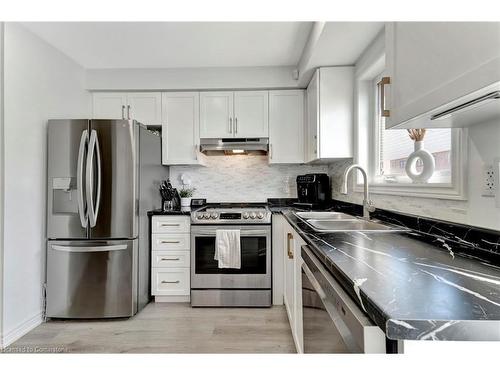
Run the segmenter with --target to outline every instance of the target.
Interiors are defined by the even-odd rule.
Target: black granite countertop
[[[160,209],[148,211],[147,214],[148,216],[177,215],[190,215],[191,213],[191,208],[189,207],[183,207],[179,209],[177,209],[164,211]]]
[[[420,239],[424,234],[414,231],[404,232],[364,233],[360,232],[318,233],[294,215],[292,210],[279,207],[274,212],[282,212],[287,220],[310,246],[312,251],[374,322],[385,332],[388,338],[398,340],[500,340],[500,267],[480,260],[464,257],[454,253],[444,240],[438,238],[433,245]]]

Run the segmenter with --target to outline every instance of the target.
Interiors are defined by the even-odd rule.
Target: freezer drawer
[[[134,315],[137,310],[137,285],[136,281],[137,269],[137,240],[127,240],[125,241],[49,241],[47,253],[47,316],[54,318],[99,318],[126,317]]]

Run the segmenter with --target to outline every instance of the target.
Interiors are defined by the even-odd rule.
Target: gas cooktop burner
[[[209,204],[191,213],[191,222],[194,224],[271,224],[271,213],[265,204],[259,203],[218,203],[216,204]]]

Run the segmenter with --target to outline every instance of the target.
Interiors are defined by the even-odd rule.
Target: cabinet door
[[[226,138],[233,137],[234,124],[233,123],[233,92],[202,92],[200,95],[200,138]]]
[[[239,91],[234,93],[234,137],[238,138],[247,137],[269,137],[269,132],[268,119],[269,115],[268,106],[268,91]]]
[[[294,231],[294,288],[295,314],[295,341],[298,353],[303,353],[303,323],[302,300],[302,265],[301,250],[302,246],[306,245],[305,241]]]
[[[155,92],[139,92],[137,93],[128,93],[127,98],[127,111],[126,116],[130,119],[134,119],[146,125],[161,125],[161,93]]]
[[[269,163],[304,163],[304,90],[285,90],[281,91],[269,91]]]
[[[284,281],[284,258],[286,255],[284,236],[285,236],[285,220],[282,214],[277,213],[273,213],[272,218],[272,268],[273,286],[272,290],[273,298],[273,305],[283,305]]]
[[[162,103],[163,107],[162,118],[162,163],[166,165],[185,164],[199,164],[197,149],[199,145],[199,93],[195,92],[181,92],[179,93],[163,93]]]
[[[295,265],[293,257],[294,251],[294,239],[293,230],[289,224],[285,223],[284,247],[285,251],[284,262],[284,302],[293,334],[295,338],[295,315],[296,311],[295,306],[295,287],[294,283],[295,277]]]
[[[326,67],[319,69],[319,130],[317,134],[319,145],[317,156],[321,159],[336,159],[353,157],[353,131],[354,67]]]
[[[386,127],[390,128],[436,108],[464,95],[482,88],[500,80],[500,22],[396,22],[386,24],[386,69],[391,80],[388,90],[389,94],[386,107],[390,110],[390,116],[386,118]]]
[[[93,119],[125,119],[126,115],[127,97],[125,93],[107,92],[93,93]]]
[[[312,161],[318,158],[318,140],[319,118],[319,70],[317,70],[313,76],[307,88],[306,94],[307,100],[307,112],[306,139],[306,162]]]

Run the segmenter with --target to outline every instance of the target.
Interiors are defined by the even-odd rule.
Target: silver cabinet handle
[[[109,251],[126,250],[128,245],[116,245],[94,246],[73,246],[55,245],[51,245],[52,249],[57,251],[68,252],[100,252]]]
[[[90,138],[87,157],[86,176],[87,209],[89,210],[89,221],[91,227],[95,227],[97,220],[100,203],[101,191],[101,162],[98,138],[96,130],[92,130]],[[95,204],[93,199],[94,191],[94,183],[93,179],[94,175],[94,169],[93,162],[94,154],[96,154],[97,164],[97,194]]]
[[[164,227],[173,226],[180,226],[180,224],[175,224],[165,223],[161,223],[163,224],[159,224]]]
[[[162,240],[159,242],[166,244],[173,244],[180,243],[180,241],[174,241]]]
[[[168,281],[162,280],[161,283],[164,284],[177,284],[181,282],[179,280],[175,281]]]
[[[125,105],[122,105],[122,119],[125,119],[125,112],[124,114],[125,109]]]
[[[233,120],[232,118],[229,118],[229,133],[232,134],[233,130],[232,130],[233,128],[233,124],[232,126]]]
[[[131,120],[130,119],[130,110],[131,106],[129,105],[127,105],[127,119]]]
[[[272,144],[269,144],[269,156],[271,160],[273,156],[272,149]]]
[[[88,224],[88,213],[85,207],[84,196],[83,197],[84,191],[83,187],[84,181],[84,175],[83,166],[85,155],[85,151],[89,141],[88,133],[87,129],[82,132],[80,143],[77,165],[77,192],[78,210],[81,223],[82,227],[86,228]]]
[[[162,261],[178,261],[181,259],[179,258],[161,258]]]
[[[236,116],[235,119],[235,132],[233,133],[237,134],[238,130],[238,122]]]

